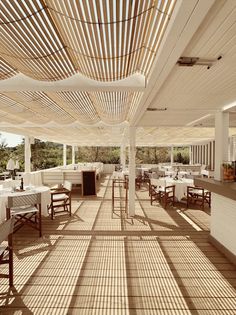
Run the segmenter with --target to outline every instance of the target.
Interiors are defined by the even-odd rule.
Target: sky
[[[4,140],[5,138],[5,141],[8,147],[13,147],[18,145],[18,144],[22,143],[22,142],[23,137],[22,136],[10,133],[8,133],[0,131],[0,141]]]

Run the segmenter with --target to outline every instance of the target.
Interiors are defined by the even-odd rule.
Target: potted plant
[[[222,177],[223,181],[234,181],[234,168],[231,162],[224,162],[222,165]]]

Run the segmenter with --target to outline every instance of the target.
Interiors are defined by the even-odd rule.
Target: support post
[[[190,165],[193,164],[192,161],[192,147],[190,144],[189,149],[189,163]]]
[[[24,142],[25,150],[25,155],[24,159],[25,165],[25,173],[30,173],[31,171],[31,140],[29,136],[25,136],[25,144]]]
[[[215,180],[219,180],[220,181],[222,179],[221,168],[223,161],[227,161],[228,159],[228,146],[229,126],[229,113],[225,112],[217,112],[215,116],[215,167],[214,176]]]
[[[122,167],[122,170],[126,169],[125,168],[126,162],[126,146],[122,143],[120,147],[120,163]]]
[[[130,143],[129,152],[129,195],[128,212],[129,216],[134,216],[135,214],[135,176],[136,174],[135,169],[136,171],[135,162],[136,147],[135,144],[135,134],[136,132],[135,127],[130,127],[129,130],[129,139]]]
[[[75,163],[75,147],[73,144],[72,149],[72,165],[76,164]]]
[[[63,144],[63,166],[66,166],[67,164],[67,148],[66,144]]]
[[[170,155],[171,159],[171,165],[173,165],[174,161],[173,147],[172,145],[171,148],[171,157]]]

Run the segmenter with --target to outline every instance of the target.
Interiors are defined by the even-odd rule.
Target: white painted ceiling
[[[128,125],[136,125],[136,141],[138,146],[177,145],[204,142],[214,138],[214,114],[225,106],[236,101],[236,0],[188,0],[172,2],[168,1],[133,1],[130,9],[126,1],[117,1],[116,18],[114,14],[114,7],[107,1],[100,2],[99,8],[94,6],[83,13],[76,11],[75,1],[70,0],[70,6],[63,0],[59,6],[57,1],[30,0],[27,10],[31,10],[38,21],[26,18],[28,14],[19,12],[19,6],[25,9],[24,1],[14,1],[1,3],[0,18],[0,107],[0,130],[25,135],[29,135],[40,139],[76,145],[119,145],[128,139]],[[56,43],[44,47],[45,51],[41,51],[35,35],[42,28],[46,29],[45,17],[49,17],[51,35],[55,36],[59,50],[56,52]],[[195,57],[209,61],[210,69],[205,66],[180,67],[176,64],[180,56]],[[32,41],[33,49],[21,48],[15,37],[17,31],[22,35],[26,30],[31,33],[23,41]],[[231,108],[230,117],[230,135],[236,134],[236,115]],[[46,57],[46,67],[42,60],[42,54],[50,53],[54,44],[54,60],[50,57]],[[162,35],[156,33],[158,22],[166,24]],[[77,32],[83,37],[80,42],[73,42],[73,37]],[[165,21],[165,7],[170,15]],[[18,15],[25,18],[20,22],[16,21]],[[83,20],[90,19],[92,23],[82,24]],[[45,3],[47,10],[39,10]],[[87,56],[80,60],[82,52]],[[130,27],[134,32],[129,35]],[[122,41],[121,32],[125,34]],[[60,77],[55,81],[56,74]],[[36,22],[42,25],[37,27]]]

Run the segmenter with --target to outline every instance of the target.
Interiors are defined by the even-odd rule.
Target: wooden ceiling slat
[[[4,59],[0,57],[0,80],[3,80],[11,77],[17,74],[17,70],[15,69],[7,63]]]
[[[86,52],[86,54],[92,56],[93,52],[92,53],[90,42],[88,39],[89,37],[87,27],[88,26],[83,23],[79,23],[81,24],[81,31],[79,28],[80,34],[80,35],[84,40],[84,47],[87,47]],[[93,73],[94,69],[95,71],[97,70],[96,67],[95,62],[92,58],[92,60],[87,59],[85,56],[83,57],[88,60],[86,60],[87,67],[85,75],[86,74],[87,76],[91,76],[88,74]],[[81,19],[84,19],[84,16],[82,12],[82,8],[79,6],[78,5],[78,10],[80,14]],[[83,5],[85,2],[84,0]],[[87,46],[86,44],[87,42]]]
[[[48,29],[49,34],[50,32],[52,37],[54,35],[54,31],[52,31],[53,25],[50,26],[44,14],[47,13],[42,11],[39,13],[34,15],[34,18],[25,19],[21,22],[11,23],[13,24],[7,24],[7,30],[11,30],[15,37],[15,41],[14,46],[16,43],[18,47],[22,47],[22,38],[28,44],[29,50],[25,47],[24,52],[25,56],[21,54],[23,58],[27,56],[29,58],[40,58],[45,57],[43,62],[41,58],[36,61],[40,64],[41,71],[45,73],[51,68],[53,73],[50,78],[61,78],[66,76],[63,72],[69,72],[70,76],[73,69],[69,64],[67,54],[63,55],[60,51],[57,54],[56,50],[59,48],[64,49],[62,44],[57,36],[54,36],[54,41],[52,41],[47,32],[42,30]],[[15,10],[20,14],[22,18],[24,17],[18,7],[15,4]],[[25,7],[21,5],[22,9],[26,15],[28,12]],[[28,4],[29,9],[34,10],[29,1]],[[54,54],[54,57],[51,56],[47,58],[46,55],[48,54]],[[61,67],[62,63],[61,57],[63,56],[63,62],[64,68]],[[13,13],[16,20],[18,18],[14,11]],[[40,28],[36,23],[36,21],[41,26]],[[46,39],[43,41],[39,40],[42,38]],[[38,6],[37,8],[39,11],[41,7]],[[37,41],[37,33],[39,37]],[[6,29],[6,26],[3,27]],[[36,2],[36,6],[38,5]],[[39,15],[41,18],[40,20]]]
[[[92,56],[97,56],[98,60],[99,58],[98,62],[95,62],[95,64],[98,70],[97,70],[100,76],[105,76],[106,71],[105,70],[104,66],[102,63],[101,59],[105,52],[106,51],[102,51],[103,47],[100,47],[100,42],[102,41],[101,36],[101,30],[99,25],[91,25],[91,28],[93,36],[92,39],[94,40],[93,45],[94,51],[94,55]],[[96,17],[98,17],[98,21],[101,17],[99,19],[99,14],[97,8],[93,6],[93,1],[90,1],[90,9],[92,21],[95,22],[97,21]]]
[[[158,11],[164,9],[167,13],[174,0],[151,0],[143,1],[135,0],[131,1],[123,0],[111,1],[103,0],[30,0],[22,2],[12,0],[10,5],[7,1],[0,5],[0,13],[0,20],[9,24],[1,25],[2,31],[2,55],[11,68],[37,79],[50,81],[63,79],[77,72],[99,81],[111,81],[125,78],[140,70],[147,78],[158,48],[163,26],[168,19],[167,15]],[[64,124],[77,120],[87,124],[92,124],[101,121],[113,124],[119,123],[130,119],[134,113],[142,93],[136,92],[68,92],[48,93],[27,91],[13,97],[24,105],[25,115],[31,121],[55,120]],[[39,97],[40,101],[31,101],[34,95]],[[8,68],[0,63],[0,70]],[[20,105],[16,105],[19,111],[23,110]],[[8,111],[14,109],[8,106]]]
[[[94,79],[106,81],[120,79],[124,78],[137,71],[142,71],[146,76],[145,70],[149,61],[154,59],[152,54],[156,52],[150,52],[150,47],[143,47],[143,42],[139,35],[145,30],[147,34],[148,25],[144,24],[151,19],[144,16],[153,15],[151,7],[152,2],[147,1],[142,3],[138,1],[129,2],[120,0],[115,2],[109,1],[99,1],[95,2],[91,0],[78,2],[73,1],[68,4],[68,1],[61,0],[60,4],[56,1],[46,1],[49,5],[49,9],[61,34],[63,29],[59,25],[58,21],[62,21],[72,33],[77,29],[83,41],[83,46],[80,41],[76,40],[77,48],[74,44],[72,39],[73,35],[63,33],[63,39],[68,45],[68,49],[71,50],[71,54],[78,55],[77,59],[81,66],[80,67],[84,74]],[[141,50],[143,55],[145,49],[145,56],[142,70],[140,70]],[[150,32],[150,39],[153,35],[153,23]],[[162,0],[163,3],[167,0]],[[116,53],[114,50],[116,46]],[[108,14],[110,15],[108,20]]]
[[[109,10],[109,14],[111,14],[111,10],[113,10],[109,8],[113,8],[114,3],[112,2],[109,7],[108,2],[104,1],[102,3],[103,7],[102,7],[104,18],[104,23],[105,23],[102,27],[104,36],[103,41],[104,50],[106,50],[105,56],[108,58],[101,61],[105,64],[106,72],[106,74],[107,78],[111,78],[114,76],[115,70],[115,69],[111,67],[110,60],[110,58],[115,55],[112,55],[109,51],[110,42],[113,45],[115,39],[112,37],[110,31],[109,33],[110,25],[107,23],[109,23],[111,19],[111,15],[110,16],[110,19],[108,19],[108,12]]]
[[[137,2],[137,5],[140,5],[141,7],[142,8],[137,7],[137,11],[136,16],[137,14],[136,22],[135,26],[133,30],[133,35],[132,37],[134,38],[131,49],[132,53],[130,57],[130,71],[128,72],[132,73],[138,70],[138,59],[140,52],[140,48],[141,48],[143,44],[141,35],[143,30],[142,27],[142,18],[146,15],[144,14],[143,14],[139,16],[138,13],[139,12],[145,12],[145,7],[142,6],[141,5],[146,3],[146,7],[148,5],[148,1],[143,2],[145,3]]]

